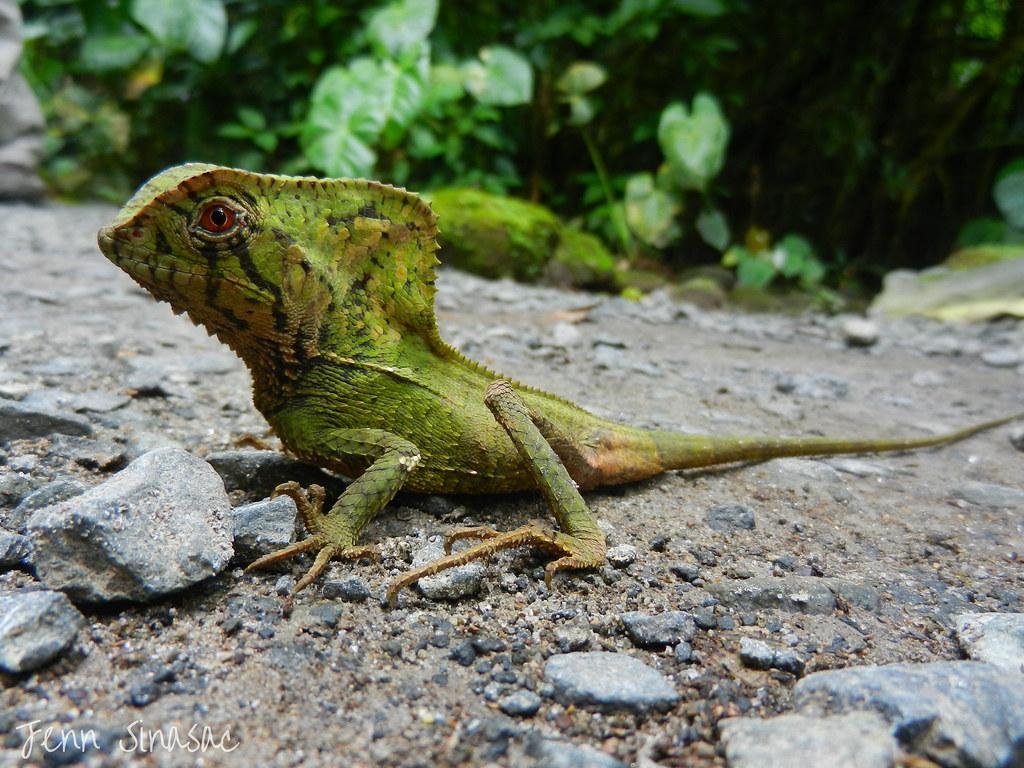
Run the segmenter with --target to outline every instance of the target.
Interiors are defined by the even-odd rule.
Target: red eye
[[[232,229],[237,221],[237,214],[234,210],[223,203],[210,203],[201,211],[198,221],[198,226],[210,234],[222,234]]]

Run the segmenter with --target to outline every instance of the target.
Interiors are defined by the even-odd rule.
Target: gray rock
[[[530,717],[537,713],[543,700],[535,693],[527,690],[521,690],[500,698],[497,703],[499,709],[506,714],[511,716]]]
[[[534,732],[527,738],[525,751],[528,756],[534,758],[536,768],[629,768],[623,763],[593,747],[586,745],[579,746],[559,739],[545,737],[539,733]]]
[[[714,507],[705,514],[705,522],[707,526],[716,531],[729,533],[744,530],[753,530],[755,526],[755,515],[754,510],[747,506],[738,504],[727,504]]]
[[[475,561],[465,565],[449,569],[438,574],[420,579],[415,585],[423,595],[431,600],[453,601],[477,594],[480,590],[485,567],[481,562]],[[413,551],[412,567],[418,567],[445,555],[441,537],[430,537],[427,543]]]
[[[812,614],[830,614],[836,609],[835,595],[821,579],[810,577],[788,576],[779,578],[763,577],[737,581],[727,580],[708,584],[705,588],[723,604],[741,610],[771,609]]]
[[[855,317],[842,322],[841,330],[845,344],[851,347],[869,347],[877,343],[879,336],[879,329],[878,324],[865,318]]]
[[[341,580],[329,580],[324,583],[322,590],[322,597],[329,599],[340,599],[346,602],[363,602],[371,597],[371,593],[364,581],[356,577],[349,577]]]
[[[26,536],[0,530],[0,570],[5,570],[20,567],[28,561],[33,549],[31,540]]]
[[[852,713],[844,715],[820,718],[789,714],[763,720],[752,718],[729,718],[719,722],[729,768],[801,768],[826,764],[822,757],[826,755],[828,768],[892,768],[899,750],[885,721],[874,713]]]
[[[1014,368],[1024,362],[1024,357],[1019,350],[1002,348],[988,351],[981,354],[981,358],[984,363],[992,367],[1001,368]]]
[[[161,449],[144,455],[109,480],[74,498],[33,512],[27,526],[35,547],[34,562],[40,579],[49,586],[66,592],[73,598],[87,601],[130,600],[143,601],[176,591],[219,573],[231,559],[230,505],[221,480],[207,463],[179,449]]]
[[[810,399],[827,400],[844,399],[849,393],[849,386],[847,382],[836,377],[824,374],[796,374],[783,376],[776,382],[776,390],[782,393]]]
[[[1024,673],[1024,613],[969,613],[956,616],[956,630],[958,642],[966,654],[974,660],[987,662],[1013,673]],[[1024,686],[1024,677],[1020,682]]]
[[[329,487],[333,479],[316,468],[297,461],[277,451],[265,450],[232,450],[212,453],[205,458],[221,477],[228,491],[243,490],[251,497],[268,497],[279,484],[294,480],[304,486],[315,483]]]
[[[297,511],[294,500],[286,495],[238,506],[231,510],[233,544],[235,555],[241,563],[249,563],[262,556],[282,548],[295,541]]]
[[[636,562],[638,555],[636,547],[632,545],[623,544],[612,547],[609,547],[606,553],[606,557],[609,564],[618,569],[624,568]]]
[[[65,413],[35,408],[13,400],[0,399],[0,439],[6,440],[29,439],[44,437],[54,433],[83,436],[92,434],[92,427],[89,421],[72,413]]]
[[[126,463],[126,453],[123,447],[111,441],[90,439],[78,436],[70,436],[57,434],[51,440],[51,450],[53,454],[70,460],[79,465],[88,469],[107,471],[118,469]]]
[[[1008,679],[1005,670],[982,662],[958,661],[926,664],[901,664],[852,668],[814,673],[798,682],[793,691],[793,705],[799,713],[817,716],[862,711],[876,711],[891,724],[894,735],[904,750],[948,768],[1009,768],[1024,764],[1024,688],[1018,680]]]
[[[85,492],[86,486],[72,478],[58,478],[30,493],[12,511],[7,523],[13,529],[21,530],[27,522],[28,518],[33,511],[73,497]]]
[[[1017,488],[991,483],[976,481],[966,481],[952,490],[951,494],[955,497],[976,505],[997,508],[1024,509],[1024,490]]]
[[[672,685],[658,672],[637,659],[622,653],[597,651],[561,654],[550,657],[545,664],[544,677],[554,687],[556,699],[563,704],[590,705],[606,711],[625,710],[643,713],[653,710],[669,710],[676,704],[679,697]]]
[[[58,656],[70,646],[80,628],[85,625],[85,619],[62,592],[44,590],[0,593],[0,669],[10,673],[24,673],[40,667]]]
[[[1010,431],[1009,439],[1012,446],[1019,451],[1024,451],[1024,427],[1016,427]]]
[[[741,662],[749,668],[762,670],[777,669],[791,673],[797,676],[802,675],[805,667],[805,661],[794,651],[790,649],[777,649],[770,646],[764,641],[743,637],[740,641],[740,649],[739,654]]]
[[[648,614],[640,612],[630,612],[622,614],[621,619],[632,642],[639,647],[655,649],[690,641],[696,633],[696,623],[691,613],[680,611],[668,611],[656,614]]]

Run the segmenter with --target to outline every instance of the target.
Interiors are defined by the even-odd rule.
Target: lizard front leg
[[[314,563],[293,589],[293,593],[299,592],[311,583],[322,573],[332,558],[352,559],[376,554],[370,546],[357,546],[358,537],[363,529],[394,496],[401,487],[410,471],[417,465],[420,455],[415,445],[397,435],[378,429],[349,429],[335,431],[321,438],[320,444],[335,455],[370,459],[370,463],[363,473],[350,484],[326,514],[322,510],[324,498],[323,489],[318,486],[310,486],[308,495],[294,482],[284,483],[275,488],[274,495],[288,495],[294,499],[310,534],[308,538],[257,559],[247,567],[247,571],[265,567],[306,551],[318,550]]]
[[[503,533],[487,527],[466,528],[455,532],[446,540],[446,550],[450,552],[452,541],[469,538],[482,539],[480,543],[454,554],[450,554],[407,572],[393,581],[387,592],[388,603],[395,606],[398,592],[422,578],[488,556],[500,550],[533,545],[557,556],[545,569],[545,582],[550,588],[553,575],[559,570],[599,567],[607,560],[604,535],[562,462],[537,425],[528,407],[507,380],[497,380],[490,385],[485,394],[485,403],[514,444],[557,521],[559,531],[535,525],[529,525]]]

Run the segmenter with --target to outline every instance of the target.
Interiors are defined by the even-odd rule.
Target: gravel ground
[[[400,496],[365,534],[383,553],[380,563],[335,564],[318,584],[292,599],[287,593],[307,563],[294,562],[280,572],[243,573],[241,518],[259,534],[262,508],[244,508],[296,469],[247,450],[278,445],[250,401],[247,372],[227,349],[146,295],[96,251],[94,231],[114,215],[113,207],[0,206],[0,407],[0,566],[0,765],[51,765],[654,766],[846,765],[1024,766],[1023,537],[1022,427],[1010,424],[958,444],[926,452],[826,460],[782,460],[712,471],[679,473],[587,496],[612,545],[611,564],[593,573],[559,576],[551,592],[542,585],[543,560],[531,552],[506,553],[451,587],[405,592],[396,611],[380,604],[387,583],[436,537],[460,525],[485,523],[508,529],[547,514],[536,496],[461,498]],[[922,435],[1024,410],[1024,322],[1009,320],[959,327],[909,320],[849,325],[849,318],[755,316],[697,310],[658,294],[639,302],[495,282],[446,271],[439,280],[438,315],[446,339],[494,368],[577,401],[600,414],[640,425],[710,433]],[[228,484],[226,501],[217,486],[180,514],[208,505],[216,551],[168,595],[147,582],[123,593],[75,590],[51,575],[61,526],[104,492],[116,503],[132,475],[115,475],[147,453],[130,471],[160,482],[158,507],[181,484],[206,476],[208,458]],[[165,536],[158,511],[140,534],[156,550]]]

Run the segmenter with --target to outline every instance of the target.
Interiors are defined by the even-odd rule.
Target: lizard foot
[[[605,549],[603,537],[599,540],[591,540],[573,536],[534,524],[530,524],[511,531],[503,532],[484,526],[459,529],[448,536],[445,542],[446,555],[407,572],[393,580],[388,588],[386,597],[390,608],[397,606],[398,592],[422,578],[490,556],[498,551],[526,546],[536,547],[557,556],[545,568],[545,583],[550,589],[554,575],[558,570],[595,568],[605,563]],[[479,539],[479,543],[457,553],[450,553],[453,542],[464,539]]]
[[[332,558],[351,560],[367,557],[379,561],[379,555],[374,547],[369,545],[357,546],[353,535],[346,528],[334,526],[329,515],[325,515],[322,510],[325,498],[324,488],[315,484],[304,490],[294,480],[276,486],[271,498],[286,495],[293,499],[307,529],[311,533],[309,537],[263,556],[246,566],[246,572],[264,568],[308,551],[318,550],[313,564],[292,590],[292,594],[296,594],[311,584],[326,568]]]

